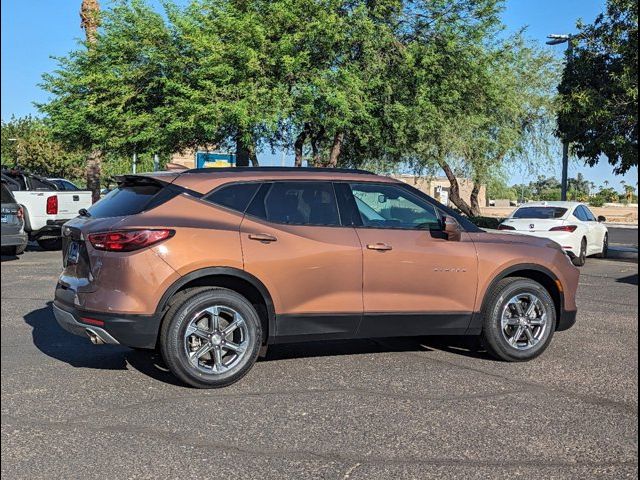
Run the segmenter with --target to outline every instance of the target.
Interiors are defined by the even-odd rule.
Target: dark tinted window
[[[581,208],[588,221],[593,221],[593,222],[597,221],[597,220],[593,213],[585,206],[581,206],[580,208]]]
[[[377,228],[419,229],[434,230],[440,230],[441,226],[439,217],[435,207],[404,190],[393,185],[365,184],[352,184],[351,188],[356,204],[361,216],[363,226]]]
[[[275,223],[302,225],[329,226],[336,226],[340,224],[336,200],[332,184],[328,182],[274,182],[266,195],[257,195],[247,213],[253,214]]]
[[[588,221],[588,217],[582,206],[578,206],[575,210],[573,214],[573,216],[582,221]]]
[[[146,184],[144,185],[138,185],[119,187],[113,190],[98,202],[92,206],[88,210],[92,217],[98,218],[131,215],[142,212],[156,194],[162,190],[162,186],[155,184]]]
[[[557,219],[563,217],[567,211],[567,208],[555,207],[523,207],[515,211],[512,218],[529,219]]]
[[[246,184],[235,184],[222,187],[209,195],[206,199],[211,202],[243,213],[247,207],[260,185],[257,183],[248,183]]]
[[[1,186],[1,203],[16,203],[14,198],[10,191],[4,183],[2,183]]]

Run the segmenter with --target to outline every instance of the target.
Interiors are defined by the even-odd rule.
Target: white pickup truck
[[[43,178],[36,176],[14,171],[3,171],[2,180],[12,192],[17,202],[23,207],[25,224],[24,228],[30,239],[37,241],[40,246],[45,249],[56,249],[61,247],[61,226],[67,221],[78,216],[79,210],[88,208],[92,205],[91,191],[68,191],[58,190],[55,184]]]

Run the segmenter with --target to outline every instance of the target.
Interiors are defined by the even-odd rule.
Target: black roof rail
[[[359,169],[338,168],[316,167],[274,167],[262,166],[260,167],[234,167],[212,168],[197,168],[180,171],[181,174],[192,173],[216,173],[239,172],[301,172],[310,173],[314,172],[319,173],[346,173],[357,174],[376,175],[372,172]]]

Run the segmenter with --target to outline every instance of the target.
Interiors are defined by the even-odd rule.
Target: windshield
[[[512,218],[523,219],[558,219],[563,217],[567,211],[567,208],[555,207],[539,207],[524,207],[515,211]]]
[[[144,184],[140,185],[121,186],[113,190],[103,198],[88,209],[91,216],[98,218],[124,216],[137,214],[143,211],[158,192],[162,190],[162,186],[157,184]]]

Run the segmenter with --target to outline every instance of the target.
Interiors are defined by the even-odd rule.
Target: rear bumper
[[[55,301],[53,305],[53,311],[58,324],[67,331],[73,334],[90,338],[93,334],[101,339],[102,343],[113,344],[121,344],[129,347],[154,349],[156,345],[160,323],[160,317],[156,316],[111,314],[85,311]]]
[[[1,234],[1,247],[16,246],[22,246],[27,244],[28,238],[26,233],[22,232],[17,234]]]

